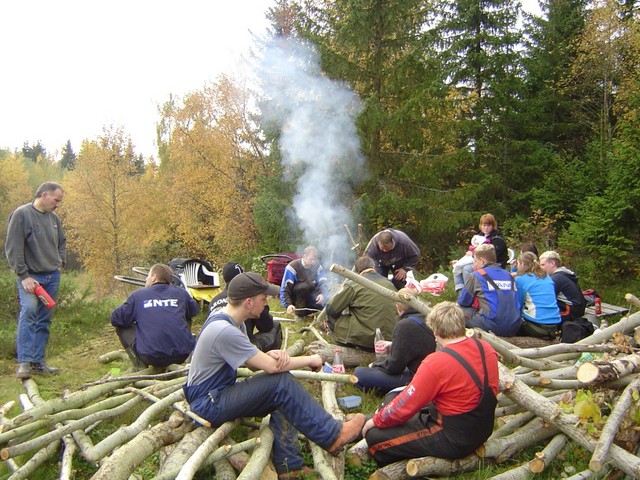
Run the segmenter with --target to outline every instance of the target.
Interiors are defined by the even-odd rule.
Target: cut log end
[[[544,471],[546,465],[545,464],[544,460],[541,458],[538,458],[531,460],[528,465],[529,465],[529,470],[533,473],[540,473]]]
[[[418,466],[416,462],[410,459],[407,463],[406,471],[409,476],[413,477],[417,475],[419,471],[419,470]]]
[[[8,460],[10,457],[9,450],[6,448],[2,448],[0,451],[0,459],[4,461]]]
[[[589,463],[589,469],[594,472],[597,473],[601,471],[603,467],[603,465],[601,461],[592,459]]]
[[[590,362],[586,362],[581,365],[578,369],[576,376],[578,380],[584,383],[591,383],[596,380],[599,374],[599,370],[597,366]]]

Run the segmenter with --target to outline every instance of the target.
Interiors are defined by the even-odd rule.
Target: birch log
[[[426,315],[430,313],[431,309],[429,306],[418,298],[414,296],[401,295],[394,291],[388,289],[371,281],[356,273],[337,264],[332,264],[330,268],[331,272],[338,274],[363,286],[370,289],[379,294],[395,301],[409,305],[417,311]]]
[[[274,437],[269,425],[270,414],[268,416],[263,419],[261,424],[258,438],[260,439],[260,443],[255,448],[247,465],[238,476],[238,480],[256,480],[260,479],[261,474],[265,467],[269,463]],[[175,480],[183,480],[179,478]]]
[[[598,361],[596,362],[585,362],[578,368],[577,375],[578,380],[586,384],[596,383],[600,384],[609,381],[615,380],[626,375],[640,371],[640,354],[633,354],[620,359],[613,360],[609,362]]]
[[[93,475],[92,480],[127,480],[137,467],[149,456],[164,446],[172,444],[178,441],[188,432],[193,429],[194,423],[178,412],[174,412],[167,422],[163,422],[155,425],[151,428],[143,431],[132,440],[119,448],[101,463],[99,470]]]
[[[621,423],[627,414],[632,401],[632,395],[637,392],[640,387],[640,376],[637,376],[632,383],[627,386],[618,399],[601,433],[593,452],[592,458],[589,463],[589,468],[596,473],[601,471],[606,460],[610,447],[614,440]]]
[[[520,381],[503,365],[499,363],[500,379],[500,388],[507,395],[555,426],[585,448],[591,451],[595,448],[596,442],[587,434],[575,426],[571,419],[564,415],[557,405],[534,392]],[[640,458],[615,445],[611,445],[610,454],[613,465],[628,474],[640,477]]]

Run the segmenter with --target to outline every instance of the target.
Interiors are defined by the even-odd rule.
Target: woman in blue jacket
[[[517,292],[522,308],[521,313],[523,320],[520,335],[531,336],[550,339],[555,339],[561,323],[559,309],[557,304],[553,280],[542,269],[536,255],[531,252],[524,252],[518,257],[516,278]]]

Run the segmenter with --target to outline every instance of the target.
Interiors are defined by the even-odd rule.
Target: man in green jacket
[[[321,317],[326,317],[326,324],[333,333],[334,341],[339,344],[365,349],[370,351],[374,351],[374,338],[376,329],[380,328],[384,337],[390,339],[397,320],[397,316],[394,300],[383,296],[351,280],[346,280],[339,291],[328,301]],[[355,272],[367,279],[392,291],[396,291],[391,281],[375,271],[375,263],[370,257],[364,256],[357,259],[354,268]]]

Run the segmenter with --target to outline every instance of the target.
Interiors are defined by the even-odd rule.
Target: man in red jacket
[[[388,394],[383,405],[363,427],[363,433],[369,447],[369,452],[380,466],[386,465],[404,459],[429,456],[453,459],[465,457],[477,449],[492,434],[499,378],[497,354],[489,344],[481,340],[466,337],[464,315],[460,307],[452,302],[442,302],[434,307],[427,320],[442,348],[424,359],[412,380],[399,394],[394,391]]]

